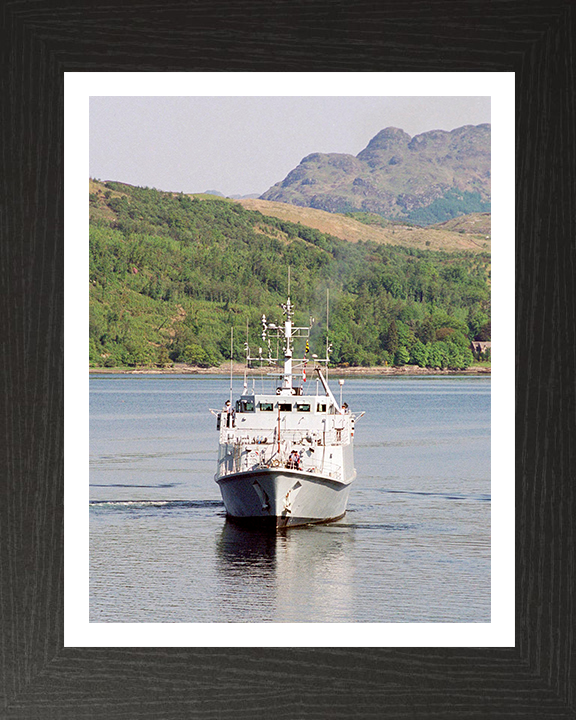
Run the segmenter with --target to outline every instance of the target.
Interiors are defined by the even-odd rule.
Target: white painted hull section
[[[350,486],[353,477],[346,483],[315,474],[281,468],[283,469],[263,469],[232,474],[219,478],[218,482],[228,515],[235,519],[254,522],[263,521],[281,527],[311,523],[325,522],[342,517],[346,510]]]

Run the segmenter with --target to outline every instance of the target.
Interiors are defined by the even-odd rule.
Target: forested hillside
[[[472,362],[469,340],[490,338],[490,254],[449,253],[365,242],[349,243],[315,229],[251,211],[226,199],[161,192],[153,189],[90,181],[90,366],[166,365],[177,360],[206,367],[217,365],[230,358],[230,327],[235,327],[234,359],[242,360],[247,329],[251,346],[256,350],[260,341],[260,318],[263,312],[272,320],[281,320],[278,304],[286,300],[288,271],[291,267],[291,297],[296,306],[296,324],[307,324],[309,314],[316,318],[311,341],[312,352],[323,353],[326,334],[326,289],[330,290],[329,338],[333,348],[332,363],[338,365],[418,364],[422,366],[464,368]]]

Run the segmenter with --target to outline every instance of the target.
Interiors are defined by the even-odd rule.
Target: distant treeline
[[[408,214],[408,220],[419,225],[424,226],[445,221],[465,214],[490,212],[491,206],[490,201],[483,200],[479,192],[460,192],[450,188],[442,198],[436,200],[426,207],[412,210]]]
[[[372,243],[351,244],[311,228],[263,215],[226,200],[168,193],[109,182],[103,185],[94,182],[90,202],[90,366],[165,365],[179,360],[206,367],[215,366],[230,358],[230,327],[234,327],[234,359],[242,360],[246,339],[255,353],[262,344],[260,318],[264,312],[269,319],[282,320],[278,305],[287,298],[288,271],[291,267],[291,298],[297,307],[296,324],[307,324],[310,314],[316,318],[310,343],[311,351],[322,355],[326,344],[326,290],[330,290],[329,338],[333,365],[374,365],[415,363],[423,367],[466,368],[473,360],[469,340],[490,340],[490,255],[482,254],[432,252]]]

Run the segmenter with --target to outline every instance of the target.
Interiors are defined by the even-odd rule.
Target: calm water
[[[189,376],[90,376],[90,522],[91,558],[90,621],[98,622],[490,622],[490,378],[481,377],[428,377],[345,380],[344,397],[353,411],[367,412],[357,424],[355,454],[358,476],[352,488],[347,516],[336,524],[293,529],[278,535],[240,529],[227,522],[214,474],[217,452],[215,420],[207,408],[220,408],[229,394],[229,378]],[[241,391],[241,380],[235,380],[236,391]]]

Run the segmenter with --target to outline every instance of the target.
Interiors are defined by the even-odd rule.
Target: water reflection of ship
[[[257,564],[271,567],[275,564],[277,542],[282,539],[282,534],[268,529],[251,528],[245,527],[226,519],[218,544],[218,555],[224,563],[232,566]]]
[[[354,569],[352,564],[354,537],[353,529],[345,523],[326,526],[315,525],[300,529],[299,533],[246,527],[227,520],[217,543],[218,573],[222,580],[222,600],[241,612],[247,622],[340,622],[350,616],[353,600],[352,590]]]

